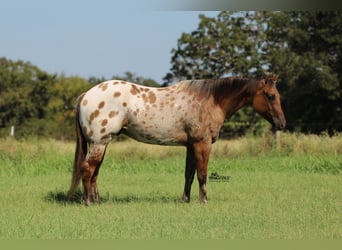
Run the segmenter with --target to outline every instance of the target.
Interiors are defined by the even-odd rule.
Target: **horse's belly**
[[[187,140],[187,135],[185,131],[174,123],[164,123],[161,121],[157,122],[145,121],[141,121],[138,123],[128,124],[127,127],[122,130],[123,133],[136,140],[142,142],[151,144],[166,145],[184,145]]]

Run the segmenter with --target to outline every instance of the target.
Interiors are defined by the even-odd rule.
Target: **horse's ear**
[[[272,81],[275,83],[278,79],[278,75],[272,75]]]
[[[264,80],[266,85],[268,83],[270,82],[271,83],[276,83],[276,82],[278,79],[278,75],[272,74],[270,74],[266,76]]]
[[[259,86],[263,88],[266,84],[267,83],[267,79],[261,79],[259,82],[260,85]]]

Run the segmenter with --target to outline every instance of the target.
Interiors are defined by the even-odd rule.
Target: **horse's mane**
[[[182,88],[187,90],[190,92],[197,93],[201,97],[208,98],[211,96],[213,96],[217,102],[222,98],[220,97],[227,96],[227,93],[234,96],[244,93],[248,96],[252,95],[256,92],[257,88],[257,84],[258,80],[250,78],[238,77],[228,77],[224,78],[215,79],[193,80],[185,80],[181,82]]]

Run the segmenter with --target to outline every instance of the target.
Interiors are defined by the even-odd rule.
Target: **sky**
[[[148,1],[144,0],[137,1],[127,0],[122,2],[117,1],[61,0],[56,1],[42,0],[0,0],[1,4],[0,13],[0,56],[12,60],[20,60],[27,61],[49,73],[65,74],[67,76],[79,76],[87,79],[92,76],[110,79],[114,75],[124,75],[124,72],[129,71],[145,78],[151,78],[161,84],[162,79],[170,70],[171,49],[177,47],[177,41],[183,32],[190,32],[197,29],[200,14],[213,17],[218,15],[218,11],[174,11],[162,10],[154,5],[155,0]]]

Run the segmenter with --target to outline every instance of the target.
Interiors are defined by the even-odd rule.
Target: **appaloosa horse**
[[[251,104],[255,110],[271,123],[277,129],[283,129],[286,123],[280,102],[280,97],[275,84],[278,77],[268,76],[263,79],[255,79],[231,77],[213,80],[185,80],[165,88],[153,88],[119,80],[110,80],[95,86],[78,98],[76,110],[76,124],[77,140],[72,183],[67,197],[71,199],[82,177],[83,187],[83,200],[85,205],[99,201],[99,195],[96,181],[106,148],[113,136],[123,133],[141,142],[162,145],[181,145],[186,147],[185,187],[184,186],[183,200],[189,203],[191,187],[196,170],[199,184],[199,197],[201,202],[207,203],[206,183],[208,162],[212,144],[218,139],[220,130],[225,118],[232,115],[244,105]]]

